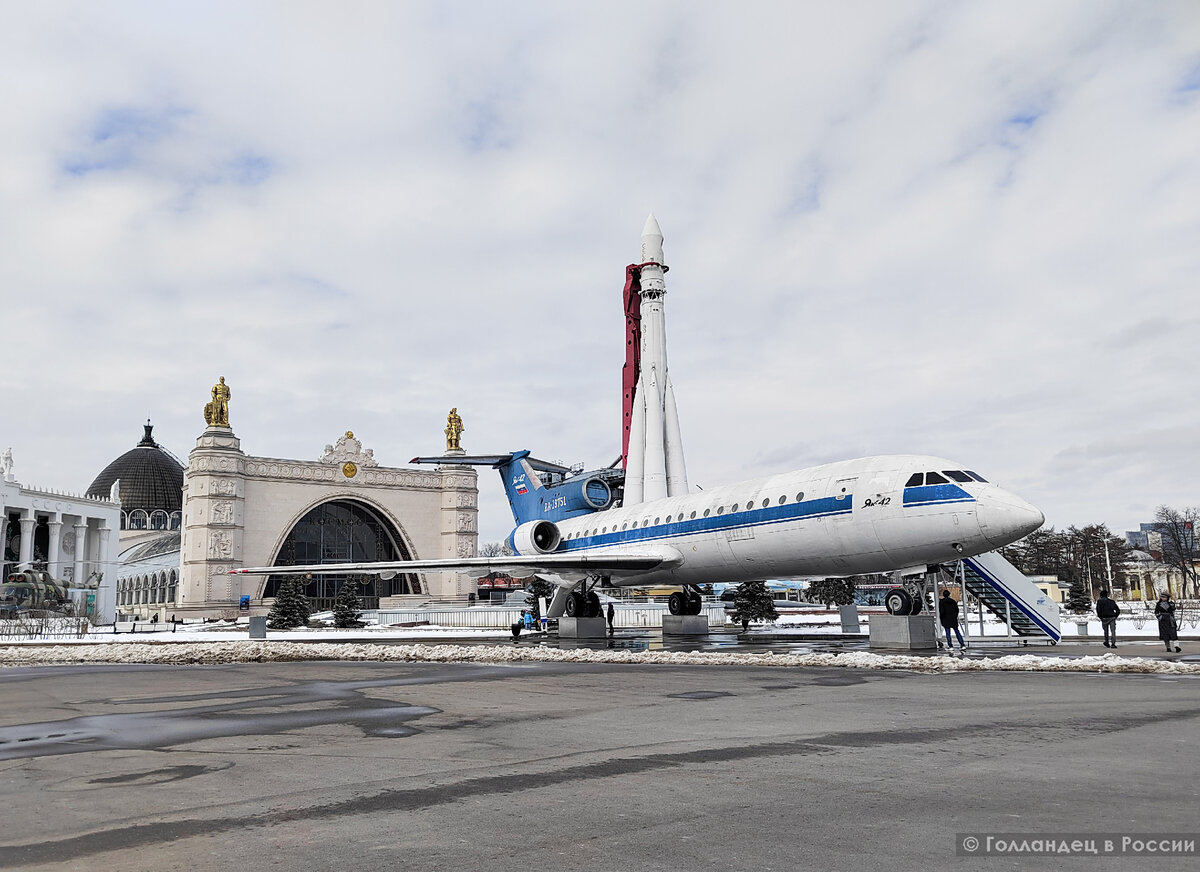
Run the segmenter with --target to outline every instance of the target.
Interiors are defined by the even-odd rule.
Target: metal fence
[[[459,628],[492,629],[507,629],[522,618],[523,608],[507,606],[480,606],[461,608],[438,605],[431,605],[426,607],[364,611],[362,617],[365,622],[382,625],[425,624]],[[661,628],[663,616],[669,612],[665,603],[644,602],[628,604],[614,602],[614,628]],[[705,603],[701,613],[707,617],[710,627],[719,627],[725,624],[725,611],[721,603]]]
[[[0,640],[19,641],[45,639],[75,639],[82,638],[88,633],[90,619],[83,617],[49,616],[51,617],[18,615],[15,619],[0,620]]]

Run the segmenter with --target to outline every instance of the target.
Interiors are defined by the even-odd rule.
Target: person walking
[[[960,649],[964,649],[966,646],[959,628],[959,603],[952,598],[949,589],[944,589],[938,604],[939,620],[946,634],[947,648],[952,650],[951,628],[958,637]]]
[[[1103,588],[1095,607],[1096,613],[1101,622],[1104,636],[1104,643],[1106,647],[1116,648],[1116,622],[1121,610],[1117,603],[1109,597],[1109,590]]]
[[[1160,596],[1155,608],[1155,615],[1158,622],[1160,639],[1165,643],[1167,651],[1182,652],[1178,643],[1178,629],[1175,617],[1176,603],[1171,599],[1169,591],[1164,591]]]
[[[614,622],[615,610],[614,605],[610,599],[610,601],[607,606],[606,615],[609,635],[613,635],[614,631]]]

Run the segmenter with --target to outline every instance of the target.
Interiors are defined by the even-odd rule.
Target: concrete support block
[[[590,618],[574,618],[563,616],[558,619],[558,632],[559,638],[566,639],[595,638],[605,638],[607,634],[607,628],[605,619],[600,617]]]
[[[853,604],[839,606],[839,611],[841,626],[841,632],[845,634],[856,634],[861,632],[858,613],[858,606]]]
[[[871,648],[879,648],[909,650],[923,650],[936,649],[937,645],[932,617],[928,615],[883,615],[871,615],[869,625],[869,644]]]
[[[664,615],[662,619],[662,634],[667,635],[675,635],[696,636],[709,634],[709,623],[706,615]]]
[[[267,616],[251,616],[249,619],[249,639],[266,640],[266,632]]]

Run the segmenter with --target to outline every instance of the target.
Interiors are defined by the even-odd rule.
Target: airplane
[[[527,450],[503,455],[417,457],[411,462],[490,465],[500,472],[516,524],[508,538],[508,556],[232,569],[230,574],[378,574],[385,578],[412,571],[458,571],[481,577],[497,570],[515,576],[537,575],[557,585],[547,617],[595,617],[601,612],[595,585],[623,587],[655,585],[680,588],[667,601],[672,615],[700,614],[700,585],[807,576],[837,576],[889,572],[909,577],[936,570],[940,566],[1004,547],[1041,527],[1043,512],[960,463],[928,455],[881,455],[836,462],[692,493],[625,506],[619,502],[620,469],[579,473],[532,458]],[[901,615],[919,607],[911,591],[897,587],[887,594],[888,611]]]

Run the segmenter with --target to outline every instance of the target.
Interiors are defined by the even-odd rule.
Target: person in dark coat
[[[1116,648],[1116,621],[1121,611],[1120,607],[1110,598],[1108,589],[1103,589],[1095,607],[1097,616],[1101,621],[1104,637],[1104,643],[1106,647]]]
[[[1175,652],[1181,652],[1178,642],[1178,630],[1175,618],[1176,604],[1171,598],[1169,591],[1164,591],[1160,596],[1155,608],[1155,615],[1158,622],[1160,639],[1166,644],[1166,649],[1169,653],[1173,647]]]
[[[611,636],[614,632],[614,621],[615,611],[614,604],[610,601],[607,606],[606,615],[607,618],[608,632]]]
[[[939,619],[946,635],[948,649],[952,649],[951,628],[957,636],[960,648],[965,648],[966,646],[959,628],[959,603],[951,597],[949,590],[943,590],[938,605]]]

